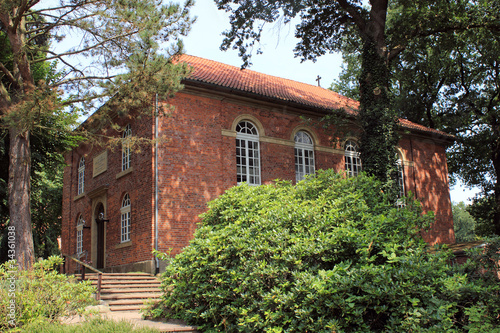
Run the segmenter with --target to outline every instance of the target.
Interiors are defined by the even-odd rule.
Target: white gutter
[[[155,202],[154,206],[155,212],[154,220],[155,236],[154,234],[155,240],[155,250],[158,251],[158,129],[159,125],[158,120],[158,96],[156,93],[155,98],[155,145],[154,163],[155,173]],[[155,255],[155,274],[159,274],[159,259]]]

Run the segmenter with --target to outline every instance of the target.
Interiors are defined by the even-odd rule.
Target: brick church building
[[[123,145],[120,149],[97,148],[84,143],[65,155],[67,165],[64,175],[62,242],[62,252],[91,262],[93,266],[108,272],[142,271],[155,273],[160,266],[152,254],[153,249],[177,254],[188,244],[199,221],[198,215],[206,211],[206,203],[241,181],[256,185],[269,183],[278,178],[296,181],[318,169],[331,168],[354,175],[362,169],[362,161],[359,156],[357,138],[353,136],[339,141],[332,137],[333,129],[314,125],[314,121],[319,119],[334,109],[343,108],[348,114],[356,112],[357,102],[326,89],[231,66],[198,57],[184,55],[179,58],[193,67],[193,71],[184,81],[185,88],[168,102],[176,107],[169,117],[132,119],[120,119],[125,131],[115,134],[122,137],[131,135],[154,139],[156,135],[168,138],[157,145],[147,145],[137,152]],[[425,211],[435,211],[436,221],[424,236],[428,243],[454,243],[454,236],[445,149],[454,139],[447,134],[401,119],[401,138],[398,148],[402,189],[407,193],[412,192],[422,203]]]

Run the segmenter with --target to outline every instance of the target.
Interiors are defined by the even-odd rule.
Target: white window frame
[[[84,189],[85,173],[85,160],[83,156],[82,156],[79,162],[78,171],[78,189],[77,194],[79,195],[84,193]]]
[[[120,231],[121,237],[121,243],[127,242],[131,240],[131,201],[128,193],[124,195],[122,202],[120,211],[121,215],[121,233]]]
[[[124,171],[130,168],[131,166],[131,153],[130,144],[129,140],[132,135],[132,131],[129,123],[125,128],[122,134],[122,140],[123,138],[122,147],[122,166],[121,170]]]
[[[397,169],[397,181],[399,189],[398,195],[398,199],[396,203],[397,207],[401,207],[405,206],[405,202],[404,198],[406,194],[405,193],[405,180],[404,167],[402,158],[398,152],[397,157],[397,163],[396,161]]]
[[[83,229],[85,222],[83,219],[83,217],[81,213],[77,221],[77,225],[76,244],[76,254],[78,258],[83,252]]]
[[[362,170],[362,166],[360,154],[359,149],[359,145],[353,140],[348,140],[345,142],[344,149],[345,165],[345,169],[347,173],[350,177],[358,175]]]
[[[237,178],[237,183],[240,184],[246,182],[250,185],[261,185],[260,153],[259,134],[256,126],[252,122],[245,120],[239,122],[236,128],[236,156]]]
[[[295,163],[296,183],[304,179],[306,175],[314,174],[315,170],[314,150],[314,146],[312,138],[307,132],[303,131],[298,131],[294,137],[295,144],[294,151]]]

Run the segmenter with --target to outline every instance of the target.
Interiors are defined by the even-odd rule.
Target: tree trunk
[[[493,150],[492,154],[493,156],[492,160],[494,169],[496,174],[496,178],[494,186],[494,202],[493,223],[495,234],[500,236],[500,184],[499,180],[500,172],[500,140],[498,135],[500,131],[497,130],[500,126],[496,125],[498,126],[494,126],[494,132],[497,138],[494,143]]]
[[[389,72],[386,59],[379,54],[377,45],[371,38],[365,38],[362,55],[362,72],[360,80],[360,111],[359,116],[363,132],[361,136],[361,155],[363,170],[372,175],[384,183],[390,188],[394,178],[396,159],[395,148],[398,142],[397,123],[397,117],[391,105],[388,88],[389,82]]]
[[[34,247],[31,221],[30,202],[30,174],[31,164],[29,131],[17,129],[14,125],[9,130],[10,136],[9,183],[8,181],[10,221],[9,226],[15,228],[15,255],[18,265],[22,269],[30,269],[34,261]]]
[[[360,99],[359,122],[362,128],[360,147],[363,170],[384,183],[384,190],[389,190],[397,197],[396,171],[396,152],[395,148],[398,142],[398,127],[396,115],[389,97],[389,80],[388,53],[385,38],[385,29],[388,0],[375,0],[370,2],[372,6],[370,13],[370,19],[365,27],[359,25],[363,42],[363,48],[361,56],[361,63],[362,72],[360,78]]]
[[[494,209],[493,222],[495,229],[495,234],[500,236],[500,184],[497,183],[495,187],[495,193],[494,191],[495,201],[495,205]]]

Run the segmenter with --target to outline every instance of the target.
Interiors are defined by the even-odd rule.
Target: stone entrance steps
[[[144,307],[145,300],[157,300],[161,295],[160,282],[156,277],[145,273],[103,273],[101,283],[101,300],[108,304],[111,311],[127,311],[138,310]],[[93,286],[97,286],[97,274],[85,274],[85,279],[90,280]],[[79,278],[81,276],[75,275]]]

